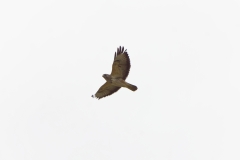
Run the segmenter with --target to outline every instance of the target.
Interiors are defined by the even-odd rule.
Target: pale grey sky
[[[240,2],[236,0],[221,1],[213,0],[194,1],[190,0],[145,0],[99,1],[95,0],[87,1],[76,0],[62,1],[51,0],[33,1],[28,0],[18,1],[0,1],[0,156],[0,160],[143,160],[238,160],[240,147],[239,111],[240,103],[240,46]],[[98,100],[91,97],[105,81],[101,75],[105,73],[110,73],[115,50],[121,45],[125,47],[128,51],[132,66],[127,81],[138,86],[138,90],[134,92],[123,88],[111,96]]]

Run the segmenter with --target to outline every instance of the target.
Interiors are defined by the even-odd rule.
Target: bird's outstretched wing
[[[128,51],[123,49],[125,48],[120,46],[117,50],[117,54],[115,51],[114,60],[114,61],[112,65],[112,69],[111,76],[118,77],[118,78],[122,78],[124,80],[126,79],[129,73],[130,69],[130,61],[129,57],[127,53],[127,52]]]
[[[108,96],[118,91],[121,87],[117,87],[112,85],[110,82],[107,82],[101,86],[94,96],[91,97],[95,97],[99,99],[100,99],[104,97]]]

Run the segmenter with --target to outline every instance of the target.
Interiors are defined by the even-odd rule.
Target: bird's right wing
[[[100,99],[104,97],[108,96],[118,91],[121,87],[117,87],[112,85],[110,82],[107,82],[101,86],[94,96],[91,97],[95,97],[99,99]]]

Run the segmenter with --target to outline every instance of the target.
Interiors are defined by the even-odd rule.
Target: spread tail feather
[[[125,84],[127,84],[126,87],[131,90],[134,91],[136,91],[138,89],[137,86],[127,83]]]

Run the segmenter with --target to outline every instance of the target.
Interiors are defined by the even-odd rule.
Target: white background
[[[0,4],[0,154],[0,160],[177,160],[240,160],[240,142],[239,117],[240,99],[240,2],[232,0],[203,0],[199,1],[185,0],[141,0],[125,0],[119,1],[101,0],[82,1],[77,0],[61,1],[54,0],[28,1],[13,1],[2,0]],[[127,81],[138,86],[138,90],[134,92],[123,88],[116,93],[100,100],[90,98],[105,81],[101,75],[105,73],[110,74],[115,50],[121,45],[127,48],[131,61],[132,66]]]

